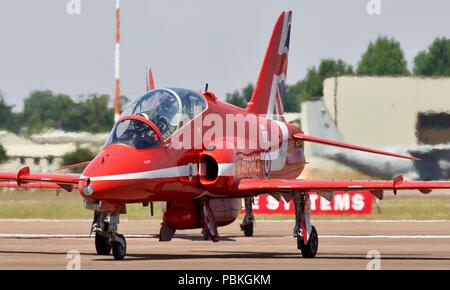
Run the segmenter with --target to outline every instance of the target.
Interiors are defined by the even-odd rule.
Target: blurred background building
[[[332,176],[331,172],[338,170],[354,170],[369,177],[390,178],[402,175],[410,179],[450,179],[450,78],[386,77],[359,77],[343,76],[341,77],[327,78],[324,82],[323,97],[316,97],[302,103],[301,126],[306,133],[317,136],[414,156],[421,159],[420,161],[411,161],[315,144],[306,144],[305,149],[310,162],[310,170],[315,172],[316,177],[319,172]]]
[[[324,81],[323,100],[327,109],[338,128],[349,142],[370,146],[385,146],[450,143],[450,78],[391,77],[343,77],[329,78]]]
[[[0,170],[9,171],[17,171],[20,167],[29,166],[32,171],[39,172],[45,172],[54,170],[62,166],[62,159],[64,155],[73,152],[78,148],[86,148],[93,152],[98,152],[106,140],[108,134],[93,134],[82,132],[65,132],[58,130],[50,130],[41,134],[31,135],[30,137],[20,136],[7,131],[0,131],[0,143],[6,151],[8,159],[5,163],[0,164]]]

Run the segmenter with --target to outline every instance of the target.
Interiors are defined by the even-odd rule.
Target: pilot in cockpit
[[[149,148],[159,145],[159,139],[157,135],[153,129],[151,127],[144,123],[137,121],[136,120],[135,125],[136,131],[134,135],[134,143],[136,148],[138,149],[142,149]],[[138,115],[148,119],[148,116],[144,113],[139,113]]]

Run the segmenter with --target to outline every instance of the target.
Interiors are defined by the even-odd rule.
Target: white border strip
[[[450,220],[344,220],[346,219],[340,220],[314,220],[313,218],[312,222],[315,223],[450,223]],[[256,222],[267,223],[291,223],[296,221],[294,219],[274,220],[270,220],[266,219],[264,220],[260,220],[256,219]]]
[[[344,220],[346,219],[338,220],[316,220],[312,219],[313,223],[450,223],[450,220],[366,220],[362,219],[358,220]],[[42,219],[36,218],[38,219],[0,219],[0,222],[62,222],[92,222],[92,219]],[[256,222],[265,223],[291,223],[296,221],[293,219],[286,219],[278,220],[262,219],[260,220],[256,219]],[[145,222],[150,223],[155,222],[160,223],[160,219],[155,219],[129,220],[121,217],[121,222],[130,222],[143,223]]]
[[[92,235],[86,234],[14,234],[8,233],[6,234],[0,234],[0,239],[42,239],[51,238],[55,239],[74,238],[94,238],[95,234],[93,233]],[[158,235],[140,234],[125,234],[124,236],[128,238],[154,238]]]
[[[343,239],[450,239],[450,235],[319,235],[319,238],[332,239],[340,238]],[[92,238],[96,235],[82,234],[14,234],[8,233],[6,234],[0,234],[0,239],[63,239],[86,238]],[[144,234],[125,234],[125,238],[156,238],[158,235]],[[292,236],[284,236],[288,238],[292,238]]]
[[[450,235],[320,235],[319,233],[319,239],[322,238],[333,238],[352,239],[450,239]]]
[[[92,181],[100,181],[123,180],[151,179],[168,178],[181,177],[185,177],[190,176],[190,169],[192,166],[192,174],[196,176],[198,175],[198,169],[196,164],[189,164],[185,165],[166,168],[148,171],[132,173],[104,176],[97,176],[91,177],[82,175],[79,179],[84,179],[88,178]],[[234,176],[235,172],[235,163],[218,163],[219,169],[218,176]]]

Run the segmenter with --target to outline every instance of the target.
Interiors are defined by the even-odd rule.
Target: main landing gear
[[[214,216],[209,204],[209,199],[205,199],[201,201],[201,212],[203,227],[202,231],[203,237],[206,240],[210,239],[214,242],[218,242],[219,240],[218,228],[214,218]]]
[[[249,237],[253,236],[254,222],[254,217],[252,208],[253,198],[254,197],[248,197],[244,199],[245,205],[245,215],[243,221],[240,225],[241,231],[243,231],[245,236]]]
[[[212,211],[208,199],[199,200],[199,206],[201,218],[202,226],[202,235],[204,240],[211,240],[214,242],[218,242],[219,239],[218,228]],[[175,229],[170,226],[163,223],[161,225],[159,236],[159,241],[170,241],[173,237],[175,233],[176,229]]]
[[[317,232],[314,226],[311,226],[310,217],[310,202],[308,193],[294,193],[293,196],[295,208],[295,224],[293,234],[297,239],[297,248],[301,251],[303,258],[313,258],[317,255],[318,245],[319,241]]]
[[[125,237],[121,234],[117,233],[117,229],[119,222],[119,218],[120,214],[114,213],[103,212],[95,211],[94,216],[92,227],[92,231],[95,232],[95,244],[97,255],[108,255],[112,252],[113,256],[115,260],[123,260],[126,254],[127,246]]]

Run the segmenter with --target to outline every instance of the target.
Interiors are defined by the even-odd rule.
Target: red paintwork
[[[58,174],[36,173],[29,173],[28,167],[23,167],[18,173],[0,172],[0,180],[5,181],[15,181],[19,184],[34,182],[49,183],[78,185],[80,174]]]
[[[15,181],[13,182],[0,182],[0,187],[7,188],[29,189],[52,189],[61,190],[64,188],[61,188],[58,184],[45,182],[32,182],[19,185]],[[78,185],[74,184],[72,189],[78,189]]]
[[[87,165],[82,175],[74,174],[31,174],[27,168],[23,169],[18,173],[0,173],[0,180],[16,181],[18,185],[30,182],[69,185],[78,187],[83,198],[90,201],[99,201],[113,211],[121,209],[123,204],[165,200],[168,204],[163,220],[174,228],[189,228],[201,226],[199,206],[202,199],[209,199],[217,225],[225,225],[236,219],[239,209],[240,197],[255,195],[261,193],[285,193],[319,191],[377,190],[390,189],[419,189],[425,192],[434,188],[450,188],[450,183],[393,181],[337,181],[297,180],[305,166],[303,141],[311,141],[382,154],[396,155],[380,151],[304,135],[302,131],[293,125],[286,123],[283,117],[282,97],[287,71],[291,12],[283,12],[277,20],[265,58],[250,103],[245,110],[219,100],[214,93],[210,91],[203,93],[208,107],[187,124],[194,124],[192,128],[187,125],[162,142],[161,146],[139,150],[124,144],[112,144],[106,147]],[[252,137],[246,129],[246,136],[240,137],[225,130],[222,138],[214,138],[211,142],[192,149],[173,149],[173,142],[179,135],[186,136],[195,130],[196,121],[202,121],[210,114],[215,114],[225,119],[227,115],[257,116],[259,122],[267,121],[267,129],[277,127],[281,129],[281,134],[272,137],[279,146],[287,139],[286,155],[281,155],[279,165],[274,165],[277,160],[270,162],[261,159],[266,150],[259,145],[253,149],[217,149],[222,145],[243,138],[248,140]],[[162,140],[162,134],[153,123],[140,116],[127,116],[118,121],[133,119],[146,123],[157,132],[158,137]],[[93,193],[87,196],[82,189],[88,185],[93,188]],[[208,129],[207,125],[203,129],[203,135]],[[258,126],[259,134],[263,130]],[[261,118],[260,114],[268,114]]]
[[[155,83],[152,71],[150,67],[151,66],[147,66],[147,91],[149,91],[155,89]]]
[[[391,190],[434,189],[450,189],[450,182],[434,182],[412,181],[406,181],[398,182],[386,180],[361,181],[317,180],[304,180],[300,179],[294,180],[277,179],[263,180],[259,180],[255,181],[250,179],[244,179],[246,180],[241,180],[238,187],[240,192],[260,192],[295,191],[301,190],[304,191],[350,191],[373,190]]]

